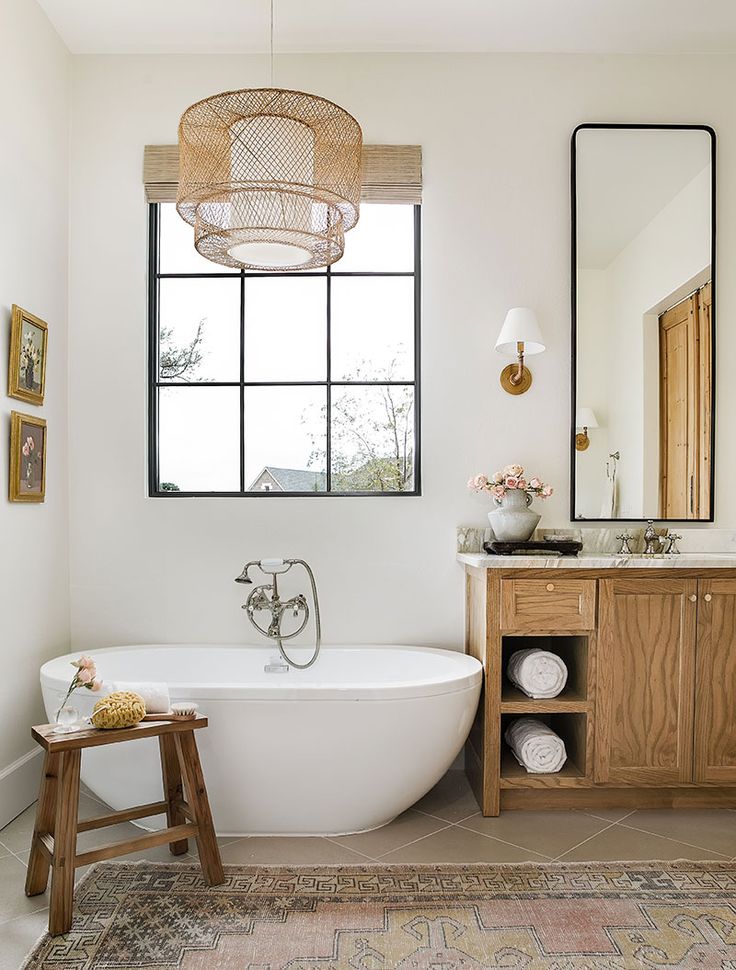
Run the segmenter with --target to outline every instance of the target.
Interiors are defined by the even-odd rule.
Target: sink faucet
[[[661,542],[653,524],[653,520],[649,520],[644,534],[645,546],[644,551],[644,555],[653,555],[659,553],[661,550]]]

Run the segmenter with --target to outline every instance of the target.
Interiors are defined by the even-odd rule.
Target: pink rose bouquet
[[[524,474],[524,468],[517,464],[510,464],[490,477],[480,474],[469,479],[467,486],[470,490],[477,493],[488,492],[495,498],[500,499],[508,492],[512,490],[521,490],[532,496],[538,496],[544,500],[553,494],[553,488],[541,481],[538,477],[526,478]]]

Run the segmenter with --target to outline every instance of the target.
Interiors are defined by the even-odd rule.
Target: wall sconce
[[[582,428],[582,432],[575,435],[575,447],[577,451],[584,451],[588,449],[590,442],[588,434],[588,429],[595,429],[599,427],[596,417],[592,409],[587,407],[579,407],[576,412],[576,428]]]
[[[504,356],[515,356],[517,360],[516,364],[508,364],[500,374],[500,383],[504,390],[511,394],[517,395],[525,393],[532,384],[532,375],[524,362],[525,356],[541,353],[546,349],[534,310],[523,307],[517,307],[508,311],[495,345],[495,351]]]

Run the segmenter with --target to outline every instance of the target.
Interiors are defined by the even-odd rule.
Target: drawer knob
[[[554,591],[554,587],[555,588],[553,583],[548,583],[546,586],[546,590],[552,592],[550,591]]]
[[[694,594],[690,594],[689,598],[691,602],[696,602],[697,598],[698,597]]]
[[[712,598],[712,596],[710,593],[706,593],[708,594],[705,594],[704,598],[706,602],[711,602]]]

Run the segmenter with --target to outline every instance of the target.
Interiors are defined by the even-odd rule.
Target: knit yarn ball
[[[140,722],[146,713],[144,700],[137,693],[126,691],[118,691],[98,700],[94,707],[91,719],[92,723],[96,728],[107,729],[116,729],[134,726]]]

